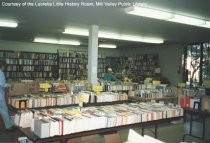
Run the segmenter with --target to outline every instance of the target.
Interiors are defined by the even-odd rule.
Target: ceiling
[[[89,38],[85,37],[68,35],[61,34],[66,26],[76,25],[83,26],[88,26],[93,24],[98,25],[103,28],[122,33],[135,34],[146,36],[150,36],[165,39],[165,44],[176,43],[182,43],[182,44],[198,42],[210,42],[210,29],[187,25],[175,23],[153,19],[141,17],[130,15],[124,14],[126,13],[122,10],[126,7],[117,7],[113,8],[109,7],[78,7],[80,8],[72,7],[23,7],[19,8],[11,7],[4,7],[0,4],[0,18],[8,18],[15,19],[19,22],[19,26],[15,29],[7,28],[0,28],[0,39],[5,40],[19,41],[23,41],[32,42],[34,36],[39,35],[48,35],[59,38],[62,37],[72,39],[78,39],[82,41],[83,45],[87,45],[88,39]],[[180,12],[210,20],[210,9],[209,11],[210,0],[202,0],[202,2],[198,0],[130,0],[129,2],[133,1],[143,3],[145,3],[149,6],[167,9],[173,12]],[[100,42],[106,42],[117,43],[119,47],[134,47],[145,46],[149,44],[136,42],[120,41],[104,39],[100,39]],[[54,1],[58,2],[63,0],[36,0],[38,2],[50,2]],[[24,1],[18,0],[7,0],[7,2],[22,2]],[[117,1],[126,2],[129,0],[107,0],[105,1]],[[76,2],[83,0],[65,0],[63,1]],[[35,0],[24,0],[31,2]],[[105,0],[98,0],[104,2]]]

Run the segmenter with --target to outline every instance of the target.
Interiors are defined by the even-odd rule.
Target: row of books
[[[13,98],[12,96],[8,97],[8,104],[16,108],[17,109],[25,109],[29,108],[46,107],[55,106],[66,105],[79,104],[79,102],[90,103],[110,102],[117,101],[128,100],[128,98],[127,94],[123,94],[107,92],[103,92],[96,96],[96,94],[92,92],[88,91],[80,91],[80,93],[71,95],[72,94],[47,94],[41,95],[35,94],[31,94],[20,97],[14,96]]]
[[[193,96],[191,97],[196,96],[202,96],[206,95],[206,93],[205,88],[199,88],[195,89],[197,88],[192,89],[182,88],[178,88],[178,96],[183,96],[181,97],[189,96]]]
[[[87,70],[83,69],[64,69],[60,70],[59,68],[59,74],[66,74],[68,77],[68,74],[76,76],[81,76],[79,75],[83,76],[87,76]]]
[[[102,92],[98,95],[95,94],[95,93],[88,91],[82,91],[82,92],[78,94],[79,98],[80,103],[81,102],[88,103],[96,103],[109,102],[120,101],[124,100],[128,100],[128,96],[127,94],[123,94],[110,92]]]
[[[138,67],[143,66],[149,66],[147,65],[151,66],[155,66],[156,63],[155,62],[141,61],[135,61],[136,66],[140,66]]]
[[[27,95],[23,97],[8,97],[8,104],[18,109],[25,109],[30,108],[45,107],[56,106],[67,105],[78,104],[79,102],[78,97],[77,95],[59,94],[47,94],[43,95]]]
[[[99,63],[98,65],[98,69],[104,69],[105,71],[106,64]]]
[[[152,89],[148,90],[144,89],[146,90],[137,90],[134,92],[134,96],[140,97],[143,98],[162,98],[163,96],[163,95],[160,91],[156,89]]]
[[[84,59],[76,58],[71,58],[63,57],[59,57],[59,62],[63,63],[61,62],[68,63],[78,63],[76,64],[81,63],[87,63],[88,61],[89,60],[82,58]]]
[[[155,68],[155,66],[137,66],[135,67],[139,70],[154,70]]]
[[[106,69],[104,68],[98,68],[98,73],[105,73],[106,71]]]
[[[33,59],[35,60],[23,59],[6,59],[6,63],[8,64],[12,64],[27,65],[57,65],[57,61],[53,60],[37,60]]]
[[[147,102],[149,103],[139,103],[121,104],[102,106],[81,108],[77,107],[72,107],[41,110],[36,110],[30,111],[28,110],[19,112],[15,116],[15,124],[22,127],[31,127],[31,129],[35,134],[41,138],[45,138],[54,136],[59,135],[63,135],[75,133],[92,130],[103,128],[106,128],[119,126],[138,123],[145,122],[167,118],[183,116],[183,109],[178,106],[170,106],[158,103]]]
[[[156,89],[164,91],[168,90],[169,89],[165,86],[167,85],[160,85],[156,86],[158,85],[149,84],[145,84],[131,83],[133,82],[129,83],[115,82],[109,82],[101,80],[99,82],[102,87],[103,87],[104,91],[121,91],[132,90],[136,91],[134,90],[150,89],[154,89],[158,88]]]
[[[73,68],[79,69],[77,68],[82,69],[87,69],[86,65],[87,66],[86,64],[74,64],[70,63],[72,64],[66,63],[60,63],[59,66],[59,68],[69,68],[73,69],[71,68],[75,69]]]
[[[45,60],[56,60],[57,58],[57,54],[51,53],[53,54],[49,53],[23,53],[25,52],[21,53],[20,54],[19,58],[32,59],[43,60],[47,59]]]
[[[57,61],[55,60],[32,60],[22,59],[18,59],[19,64],[22,65],[57,65]]]
[[[97,101],[98,103],[103,102],[110,102],[117,101],[128,100],[128,95],[126,94],[122,94],[110,92],[102,92],[101,94],[97,96]]]
[[[19,58],[20,54],[19,52],[15,52],[9,51],[11,52],[4,51],[0,51],[0,57],[5,58]]]
[[[153,71],[149,71],[145,70],[147,71],[143,70],[137,70],[134,72],[138,75],[143,76],[151,76],[155,73]]]
[[[58,52],[59,57],[67,57],[80,58],[87,58],[87,52]]]
[[[5,73],[6,77],[11,78],[27,78],[25,79],[32,78],[52,78],[57,76],[52,72],[30,72],[32,71],[28,72],[10,72],[8,71]]]
[[[106,64],[106,58],[98,58],[98,62],[102,64]]]
[[[41,71],[52,71],[53,67],[55,70],[55,67],[51,66],[7,66],[7,71],[22,71],[20,72],[24,71],[22,72],[29,71],[34,71],[32,72]]]
[[[32,59],[43,60],[47,59],[48,60],[53,60],[57,59],[57,54],[51,53],[35,53],[21,52],[5,51],[1,51],[0,53],[0,57],[5,58],[13,58],[20,59],[18,58],[22,59],[20,58],[25,59]]]

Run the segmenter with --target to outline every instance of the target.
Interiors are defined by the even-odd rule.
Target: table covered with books
[[[166,105],[162,103],[148,102],[142,102],[138,103],[132,103],[109,105],[104,106],[80,107],[76,106],[61,108],[53,108],[38,110],[34,109],[28,110],[21,110],[16,113],[14,120],[20,131],[32,141],[35,142],[41,142],[58,141],[65,142],[69,139],[89,135],[98,134],[106,132],[115,131],[125,128],[129,128],[133,127],[142,126],[142,135],[144,132],[144,128],[148,126],[155,125],[155,137],[157,137],[157,132],[158,124],[164,123],[168,123],[170,121],[176,120],[183,116],[183,110],[180,106]]]

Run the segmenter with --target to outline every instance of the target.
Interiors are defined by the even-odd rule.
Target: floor
[[[189,131],[189,122],[184,123],[181,121],[173,123],[161,125],[158,129],[158,139],[159,139],[167,143],[179,143],[183,140],[182,139],[183,134]],[[16,140],[19,135],[18,131],[10,132],[6,132],[1,122],[0,125],[0,143],[13,143],[17,142]],[[105,143],[104,138],[104,136],[100,135],[95,135],[93,136],[85,137],[78,139],[70,141],[67,142],[69,143]],[[201,136],[201,129],[202,131],[201,121],[200,123],[198,119],[196,122],[193,122],[193,134]],[[126,130],[123,130],[119,131],[121,142],[123,142],[127,140],[128,132],[127,128]],[[206,129],[206,139],[209,139],[210,141],[210,119],[209,119],[205,122],[207,123],[206,126],[205,131]],[[206,143],[197,139],[187,136],[185,140],[189,143]],[[145,134],[152,136],[153,136],[152,132],[149,130],[145,130]],[[132,128],[136,131],[141,134],[141,128]],[[110,142],[107,143],[117,143],[112,141]],[[138,142],[139,141],[135,142],[138,143]]]

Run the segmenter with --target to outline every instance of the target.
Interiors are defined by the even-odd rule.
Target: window
[[[185,80],[187,81],[191,81],[195,83],[200,83],[198,84],[202,85],[203,80],[210,79],[210,43],[204,43],[200,44],[189,45],[186,47],[185,60]]]

